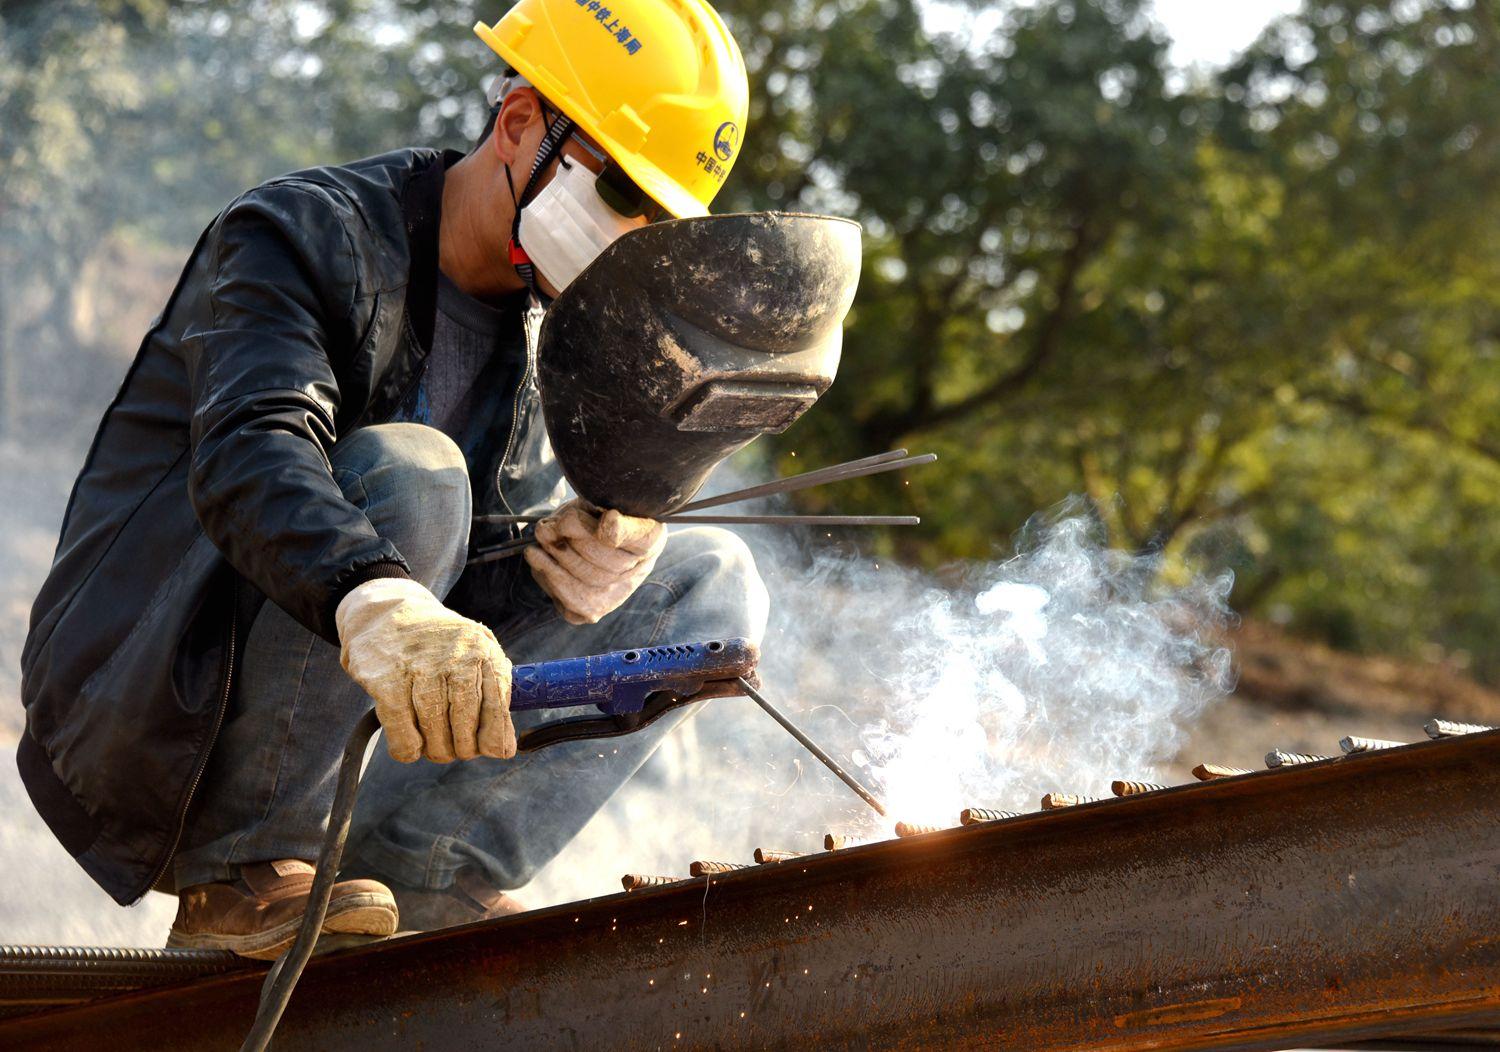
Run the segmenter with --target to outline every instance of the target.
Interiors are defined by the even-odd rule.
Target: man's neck
[[[524,289],[525,285],[509,261],[506,250],[508,235],[491,235],[496,231],[509,231],[512,217],[509,208],[494,199],[492,179],[498,175],[487,169],[483,151],[467,156],[448,169],[444,182],[439,234],[439,267],[457,287],[469,295],[481,300],[503,297]]]

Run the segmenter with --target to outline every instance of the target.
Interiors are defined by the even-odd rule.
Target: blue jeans
[[[558,744],[508,760],[396,763],[379,743],[361,782],[343,869],[410,887],[446,889],[460,869],[472,868],[496,888],[517,889],[556,856],[694,708],[689,706],[623,737]],[[355,721],[374,704],[340,667],[338,650],[267,601],[253,621],[233,698],[173,861],[176,886],[234,879],[241,864],[284,858],[315,859],[321,846],[342,748]],[[740,635],[759,642],[768,614],[767,594],[744,542],[725,530],[700,527],[673,532],[651,576],[624,605],[594,625],[570,626],[552,608],[464,611],[489,625],[513,663],[523,663],[661,643]],[[423,425],[402,423],[362,428],[335,444],[330,462],[343,492],[406,557],[415,578],[445,596],[464,570],[471,508],[468,471],[459,448],[441,432]],[[516,713],[517,732],[585,709],[557,713]]]

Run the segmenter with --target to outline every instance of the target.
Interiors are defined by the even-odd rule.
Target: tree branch
[[[1072,240],[1064,254],[1055,286],[1052,305],[1038,324],[1028,352],[1019,363],[972,394],[956,401],[934,406],[929,395],[922,406],[920,396],[903,410],[873,414],[861,429],[878,444],[887,444],[901,435],[920,430],[930,430],[952,423],[1012,394],[1027,384],[1056,351],[1073,310],[1078,278],[1096,243],[1084,218],[1074,227]],[[958,282],[952,282],[952,287],[956,291]],[[960,279],[966,270],[959,270]]]
[[[1500,465],[1500,444],[1481,437],[1470,437],[1457,434],[1442,420],[1417,415],[1403,416],[1374,405],[1354,393],[1327,393],[1305,392],[1303,396],[1307,400],[1344,413],[1357,419],[1382,423],[1395,428],[1439,438],[1448,443]]]

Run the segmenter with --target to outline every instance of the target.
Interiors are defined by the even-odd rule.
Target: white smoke
[[[763,649],[764,692],[887,804],[891,815],[884,821],[748,701],[717,700],[679,731],[569,848],[522,893],[533,906],[611,892],[623,871],[684,875],[691,859],[747,862],[755,847],[809,852],[820,849],[823,832],[889,837],[894,819],[952,826],[965,806],[1034,811],[1044,792],[1106,793],[1110,779],[1156,780],[1177,751],[1194,716],[1231,688],[1230,655],[1217,642],[1230,618],[1228,573],[1174,588],[1163,584],[1156,558],[1107,549],[1085,502],[1071,501],[1027,525],[1007,560],[954,566],[939,576],[846,552],[807,549],[770,530],[746,531],[772,594],[773,614]]]
[[[1173,758],[1185,723],[1230,687],[1230,654],[1209,640],[1224,620],[1231,579],[1228,574],[1173,591],[1160,587],[1153,559],[1102,548],[1089,520],[1076,514],[1036,529],[1016,557],[998,566],[974,568],[973,584],[948,593],[925,587],[909,612],[892,618],[893,643],[870,652],[862,709],[874,708],[883,696],[886,714],[867,723],[855,761],[867,767],[896,817],[922,823],[953,824],[964,806],[1033,810],[1041,793],[1056,790],[1092,794],[1107,790],[1111,778],[1155,779],[1161,762]]]

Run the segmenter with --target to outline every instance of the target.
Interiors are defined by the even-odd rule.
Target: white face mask
[[[640,225],[639,220],[623,217],[603,201],[595,187],[596,175],[576,161],[563,157],[555,175],[522,210],[519,231],[520,245],[539,272],[560,293],[614,240]]]

